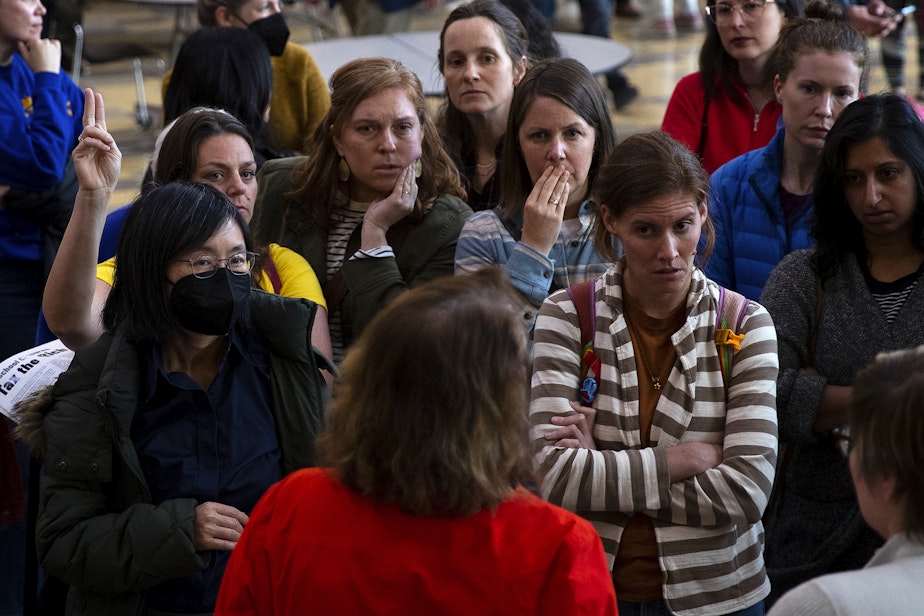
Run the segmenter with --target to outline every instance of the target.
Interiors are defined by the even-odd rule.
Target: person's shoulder
[[[439,196],[434,200],[432,209],[434,210],[438,209],[455,212],[466,213],[470,216],[472,211],[468,204],[460,198],[454,195],[443,194]]]
[[[677,83],[674,90],[675,93],[695,94],[701,96],[705,93],[705,89],[701,72],[697,71],[698,72],[691,73],[681,78]]]
[[[54,396],[61,396],[85,389],[88,384],[94,384],[98,383],[105,367],[108,356],[113,349],[115,334],[111,331],[107,331],[96,341],[75,351],[74,358],[67,370],[60,375],[54,386]],[[124,336],[119,335],[119,345],[126,340]]]
[[[492,209],[488,210],[483,210],[475,213],[469,217],[466,223],[466,227],[481,229],[496,229],[502,227],[501,219],[498,214]]]
[[[339,484],[327,469],[312,467],[294,471],[268,488],[261,499],[258,508],[263,510],[264,514],[282,511],[290,507],[295,507],[306,501],[311,502],[319,498],[327,501],[328,497],[323,495]]]
[[[508,511],[522,522],[529,519],[536,523],[541,524],[547,533],[552,534],[553,529],[558,529],[562,536],[572,540],[585,541],[591,539],[598,540],[598,533],[587,520],[556,505],[552,504],[521,488],[514,493],[503,505]]]
[[[307,49],[295,43],[287,42],[285,47],[282,51],[282,55],[271,57],[274,70],[282,69],[288,71],[304,71],[306,66],[310,66],[313,70],[316,66],[313,58]]]
[[[433,201],[420,222],[420,226],[424,228],[435,227],[443,227],[447,225],[461,229],[464,223],[471,217],[473,213],[470,207],[461,199],[452,195],[441,195],[433,200]]]
[[[307,156],[290,156],[270,159],[265,162],[261,168],[261,174],[264,175],[274,174],[282,172],[286,172],[291,173],[292,170],[307,160]]]
[[[265,186],[274,186],[281,185],[287,187],[291,182],[292,173],[298,166],[306,161],[308,157],[302,156],[294,156],[292,157],[285,157],[267,160],[261,167],[258,176],[261,191],[265,190]]]
[[[811,261],[814,251],[812,248],[806,248],[793,251],[782,258],[776,269],[793,271],[794,272],[812,272],[811,265]]]

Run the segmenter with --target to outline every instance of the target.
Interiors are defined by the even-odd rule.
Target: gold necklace
[[[668,353],[656,375],[651,369],[650,364],[645,353],[643,341],[636,326],[631,320],[627,318],[626,322],[634,339],[634,347],[636,351],[636,355],[640,357],[654,389],[659,392],[663,386],[661,380],[663,375],[667,369],[667,373],[664,377],[665,383],[669,375],[671,355],[672,354]]]

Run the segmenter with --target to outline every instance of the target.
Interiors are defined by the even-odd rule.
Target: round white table
[[[426,94],[430,96],[440,96],[444,94],[443,80],[437,66],[437,56],[439,45],[439,31],[419,31],[379,35],[341,38],[309,43],[304,46],[312,55],[327,82],[335,70],[348,61],[365,57],[389,57],[400,61],[420,77]],[[579,34],[555,32],[555,37],[562,49],[564,55],[579,60],[594,74],[600,74],[622,66],[631,60],[631,51],[623,44],[609,39]]]

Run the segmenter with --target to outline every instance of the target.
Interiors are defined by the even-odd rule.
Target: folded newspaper
[[[23,351],[0,362],[0,413],[19,423],[13,412],[15,405],[36,391],[56,382],[60,374],[68,368],[75,354],[58,340],[54,341]]]

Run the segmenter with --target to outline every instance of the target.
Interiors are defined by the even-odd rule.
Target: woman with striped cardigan
[[[695,616],[703,614],[763,614],[763,600],[770,588],[762,558],[763,532],[761,521],[773,480],[777,449],[776,388],[778,365],[775,329],[766,309],[707,280],[695,260],[701,233],[705,229],[707,258],[713,237],[707,214],[708,177],[695,156],[663,132],[633,136],[618,145],[600,171],[594,189],[601,207],[595,225],[595,243],[614,263],[585,290],[575,287],[552,294],[541,307],[535,331],[530,424],[542,497],[592,520],[600,535],[611,566],[621,615],[638,614],[651,603],[662,612]],[[625,256],[612,253],[618,237]]]

